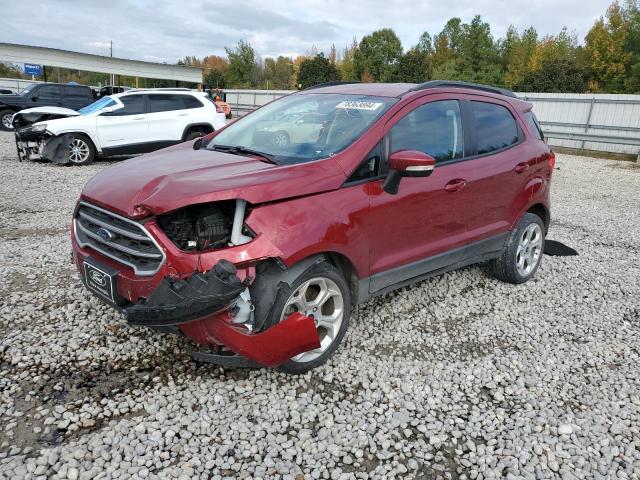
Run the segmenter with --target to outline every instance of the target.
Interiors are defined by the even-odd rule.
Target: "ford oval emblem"
[[[113,233],[106,229],[102,227],[97,230],[96,234],[101,238],[106,241],[112,241],[114,237]]]
[[[107,277],[103,274],[95,270],[90,271],[91,280],[101,287],[105,286],[107,282]]]

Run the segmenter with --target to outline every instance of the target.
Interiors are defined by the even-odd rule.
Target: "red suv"
[[[87,287],[100,298],[125,311],[129,323],[184,334],[213,353],[196,353],[198,358],[224,365],[265,365],[298,374],[323,363],[336,350],[347,329],[353,305],[436,274],[487,260],[498,279],[516,284],[530,280],[540,264],[548,225],[550,181],[555,159],[544,140],[529,103],[518,99],[512,92],[488,86],[448,81],[434,81],[423,84],[334,84],[317,86],[279,99],[207,136],[118,164],[97,175],[86,184],[74,214],[72,238],[74,259]]]

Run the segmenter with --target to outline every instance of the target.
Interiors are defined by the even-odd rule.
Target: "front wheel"
[[[0,129],[4,131],[13,131],[14,129],[12,123],[12,118],[15,112],[9,109],[0,110]]]
[[[95,157],[95,148],[92,142],[85,135],[77,134],[73,134],[68,145],[68,160],[71,165],[86,165],[92,163]]]
[[[517,284],[524,283],[534,276],[540,264],[544,250],[545,234],[545,229],[543,221],[539,216],[532,213],[525,213],[516,227],[511,233],[508,241],[500,257],[492,261],[492,268],[494,276],[500,280],[510,283]]]
[[[342,340],[347,330],[351,311],[351,299],[349,287],[342,274],[337,268],[327,262],[322,262],[301,274],[292,284],[287,296],[283,296],[278,305],[273,310],[276,314],[275,322],[279,322],[296,312],[312,317],[316,325],[320,341],[320,348],[301,353],[279,367],[281,371],[298,374],[303,373],[325,363],[335,351]]]

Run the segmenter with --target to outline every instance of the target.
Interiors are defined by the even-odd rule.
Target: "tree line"
[[[396,33],[390,28],[381,29],[352,42],[339,52],[333,45],[327,54],[314,49],[296,58],[282,57],[261,59],[249,43],[241,40],[235,47],[226,49],[227,57],[212,56],[199,60],[190,56],[179,63],[205,67],[205,84],[221,88],[258,88],[281,89],[302,88],[329,81],[399,82],[422,82],[434,79],[461,80],[502,86],[518,91],[545,92],[583,92],[640,93],[640,0],[627,0],[624,4],[612,3],[604,15],[594,23],[582,43],[564,27],[559,33],[540,37],[533,26],[519,32],[513,25],[509,27],[503,39],[492,36],[490,25],[477,15],[468,24],[456,17],[450,19],[441,31],[433,36],[425,31],[415,44],[405,51]]]
[[[506,87],[518,91],[543,92],[577,92],[640,93],[640,0],[626,0],[622,5],[616,1],[610,5],[605,14],[595,22],[581,44],[576,35],[564,28],[559,33],[540,37],[533,26],[521,31],[510,25],[503,39],[494,37],[489,24],[477,15],[468,24],[456,17],[450,19],[441,31],[434,35],[424,31],[415,44],[405,51],[394,29],[384,28],[365,36],[358,42],[356,38],[340,51],[333,44],[328,52],[320,52],[315,48],[296,58],[281,56],[263,59],[248,42],[241,40],[234,47],[225,48],[226,56],[211,55],[201,59],[191,56],[179,60],[178,64],[202,67],[204,71],[204,82],[207,87],[227,88],[295,89],[332,81],[401,82],[418,83],[434,79],[463,80]],[[109,75],[47,68],[50,80],[65,81],[73,80],[87,84],[105,84]],[[139,78],[139,87],[175,87],[175,82]],[[0,64],[0,76],[19,77],[23,74],[15,66]],[[133,85],[133,78],[120,77],[120,85]]]

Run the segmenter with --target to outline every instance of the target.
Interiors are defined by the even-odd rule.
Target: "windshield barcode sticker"
[[[383,105],[382,103],[361,101],[343,101],[336,106],[336,108],[352,109],[365,110],[375,110],[379,108],[379,107]]]

